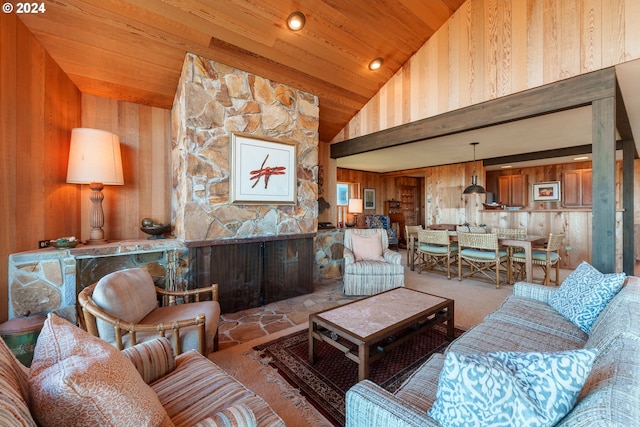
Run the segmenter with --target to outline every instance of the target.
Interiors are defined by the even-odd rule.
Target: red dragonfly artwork
[[[260,180],[260,178],[264,176],[264,188],[267,189],[269,178],[273,175],[284,175],[287,167],[281,166],[273,167],[265,166],[269,156],[269,154],[267,154],[260,168],[261,169],[251,171],[250,174],[251,175],[250,180],[255,180],[255,182],[251,188],[253,188],[257,185]]]

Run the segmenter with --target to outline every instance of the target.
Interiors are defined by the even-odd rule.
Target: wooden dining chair
[[[527,232],[526,228],[497,228],[493,230],[498,236],[500,238],[509,238],[518,239],[527,237]],[[508,253],[509,259],[508,277],[507,279],[510,284],[514,282],[512,271],[512,262],[511,258],[514,253],[524,253],[524,249],[520,247],[504,246]]]
[[[456,226],[456,232],[479,233],[487,233],[487,229],[485,227],[475,226],[461,225]]]
[[[519,238],[523,238],[527,236],[527,232],[526,228],[497,228],[493,230],[499,237]]]
[[[418,273],[420,274],[423,269],[430,269],[436,271],[438,266],[442,267],[443,271],[446,271],[448,280],[451,278],[450,269],[452,259],[455,260],[458,249],[457,245],[451,243],[448,230],[420,230],[418,233]]]
[[[502,265],[507,271],[509,257],[506,249],[500,247],[498,243],[498,235],[495,233],[472,233],[458,232],[458,277],[460,281],[464,277],[472,277],[479,273],[496,284],[496,288],[500,289],[500,271]],[[469,271],[463,276],[462,271],[463,263],[469,267]]]
[[[413,226],[405,225],[405,239],[407,243],[407,266],[412,265],[412,260],[414,265],[418,258],[418,232],[423,229],[423,225],[419,225]],[[409,245],[411,235],[415,236],[414,237],[413,246],[413,253],[410,253],[412,249],[410,243]]]
[[[557,287],[559,285],[560,263],[561,257],[559,252],[566,234],[556,234],[550,233],[547,243],[545,247],[533,248],[532,255],[532,268],[537,265],[543,269],[544,273],[543,285],[550,285],[550,269],[555,266],[556,273],[554,282]],[[511,270],[515,280],[523,274],[526,270],[526,264],[525,253],[517,252],[510,257]]]

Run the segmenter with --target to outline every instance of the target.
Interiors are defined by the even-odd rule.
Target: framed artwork
[[[560,181],[552,181],[550,182],[541,182],[533,184],[533,201],[560,201]]]
[[[339,206],[346,206],[348,205],[349,195],[349,184],[339,183],[337,185],[337,203],[335,203]]]
[[[296,204],[297,179],[296,144],[239,133],[231,133],[230,201],[235,204]]]
[[[365,210],[375,210],[375,189],[364,189],[363,199],[364,207]]]

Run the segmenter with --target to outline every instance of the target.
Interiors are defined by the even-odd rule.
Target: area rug
[[[304,330],[255,347],[254,348],[263,362],[277,369],[280,375],[292,385],[298,388],[311,404],[315,407],[336,426],[345,426],[345,395],[347,390],[358,382],[358,366],[354,361],[347,359],[341,351],[324,342],[316,343],[317,362],[311,366],[308,359],[308,331]],[[369,379],[392,393],[423,363],[435,352],[442,352],[448,344],[445,328],[438,326],[419,334],[389,351],[385,356],[371,364]],[[464,332],[456,329],[456,337]]]

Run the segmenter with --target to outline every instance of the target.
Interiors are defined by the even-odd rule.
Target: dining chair
[[[413,266],[418,259],[418,243],[417,239],[419,230],[423,230],[423,226],[419,225],[413,226],[405,225],[405,239],[407,243],[407,266],[412,265],[413,260]],[[413,248],[412,248],[410,244],[410,239],[413,234]],[[414,253],[410,253],[412,249]]]
[[[543,285],[549,285],[551,281],[550,278],[550,270],[554,265],[556,270],[555,285],[559,286],[560,263],[561,257],[559,252],[566,234],[558,234],[550,233],[547,243],[545,247],[534,248],[532,252],[532,268],[536,265],[540,266],[543,270],[545,275],[543,281]],[[525,254],[520,252],[515,252],[510,259],[511,265],[511,272],[513,270],[514,280],[524,273],[526,268]]]
[[[496,228],[494,230],[498,237],[521,238],[526,237],[527,233],[526,228]]]
[[[460,281],[464,277],[471,277],[478,273],[480,273],[496,284],[496,288],[500,289],[500,270],[503,265],[505,269],[509,268],[508,261],[509,259],[507,250],[499,246],[498,241],[498,235],[495,233],[472,233],[458,232],[458,277]],[[462,270],[463,263],[469,267],[469,270],[463,277]]]
[[[441,266],[446,272],[448,280],[451,278],[450,269],[452,257],[455,261],[455,255],[458,250],[457,244],[451,244],[450,237],[448,230],[420,230],[418,233],[418,273],[420,274],[423,269],[431,269],[436,271],[438,266]]]
[[[497,228],[493,230],[495,231],[499,238],[508,238],[519,239],[527,237],[527,232],[526,228]],[[509,258],[508,282],[513,284],[514,280],[512,277],[512,265],[511,258],[514,253],[520,252],[524,253],[524,249],[520,247],[506,246]]]
[[[461,225],[457,225],[456,227],[456,231],[458,232],[483,233],[487,233],[487,229],[485,227],[475,226]]]

